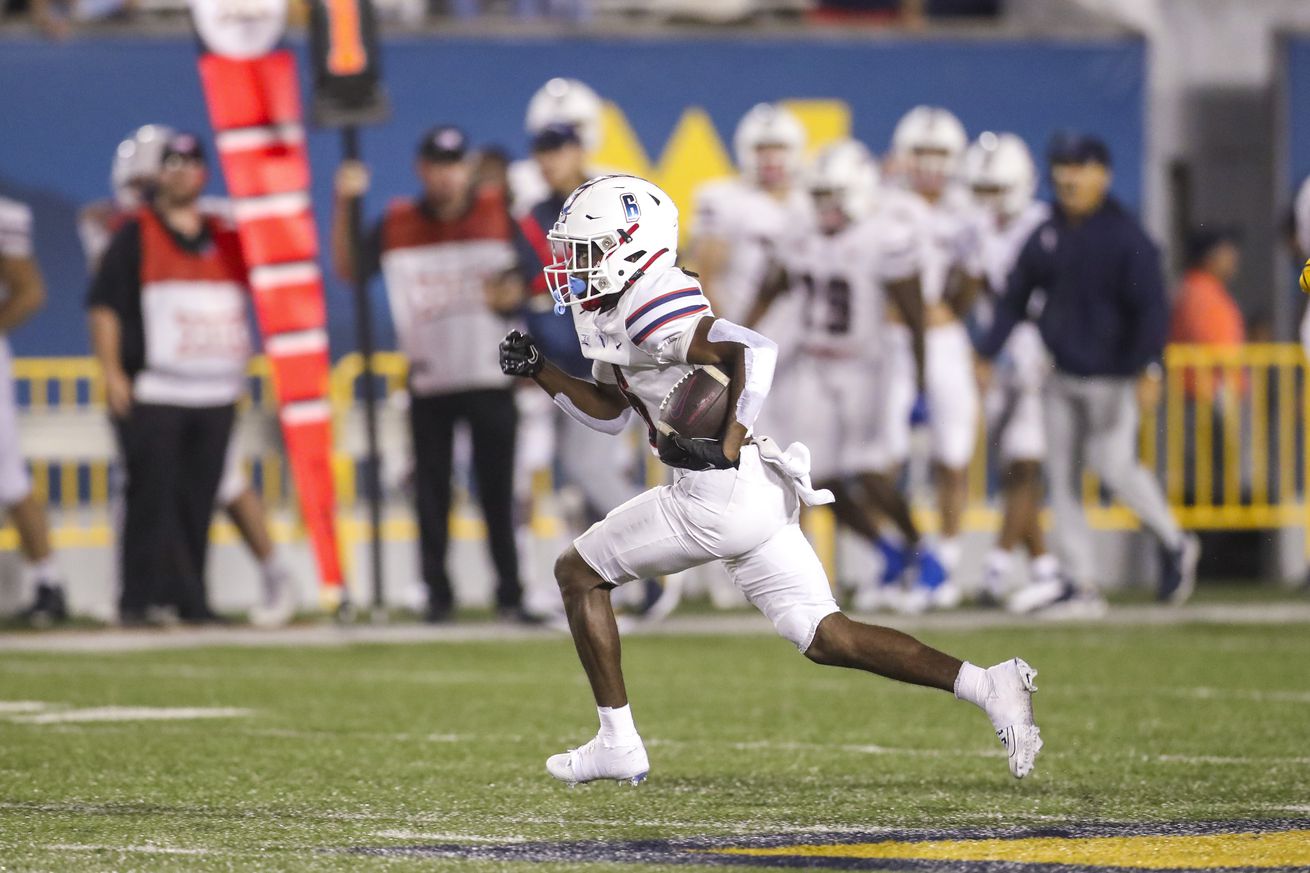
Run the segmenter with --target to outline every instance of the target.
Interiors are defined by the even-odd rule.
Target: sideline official
[[[105,253],[87,298],[92,347],[102,369],[107,402],[120,442],[127,475],[125,518],[122,533],[122,586],[119,615],[124,625],[146,622],[148,606],[173,606],[183,621],[204,622],[217,619],[208,606],[204,576],[210,523],[238,399],[244,391],[251,344],[248,325],[247,272],[234,228],[199,208],[198,201],[207,179],[206,157],[198,138],[181,132],[170,138],[162,153],[158,189],[153,200],[120,228]]]
[[[1095,574],[1092,540],[1082,505],[1082,464],[1089,463],[1110,491],[1139,517],[1163,545],[1159,599],[1180,603],[1192,593],[1199,548],[1197,538],[1181,531],[1154,475],[1137,458],[1139,405],[1154,406],[1159,398],[1159,362],[1168,328],[1169,312],[1157,248],[1133,216],[1109,192],[1112,175],[1109,150],[1098,137],[1064,133],[1053,140],[1048,157],[1057,201],[1051,217],[1036,229],[1022,249],[989,333],[979,341],[979,353],[989,360],[997,355],[1013,327],[1025,317],[1032,292],[1043,288],[1047,300],[1037,320],[1040,333],[1053,358],[1056,371],[1044,387],[1050,497],[1055,514],[1054,534],[1061,562],[1071,581],[1057,597],[1075,611],[1100,612],[1105,606],[1093,585]]]
[[[454,126],[440,126],[425,134],[418,145],[414,170],[423,189],[418,197],[394,200],[365,242],[363,275],[383,274],[400,348],[409,361],[410,423],[415,455],[415,495],[420,537],[420,568],[428,591],[427,621],[448,620],[454,605],[447,565],[454,427],[461,420],[470,426],[473,448],[473,465],[497,582],[495,601],[502,618],[524,618],[513,518],[513,477],[517,415],[510,377],[502,375],[495,350],[524,298],[525,279],[540,270],[509,215],[502,186],[476,183],[464,133]],[[349,280],[356,274],[349,229],[349,204],[368,190],[368,172],[360,162],[346,162],[338,169],[332,238],[334,262],[340,277]]]

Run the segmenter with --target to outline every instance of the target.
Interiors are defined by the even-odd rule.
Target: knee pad
[[[25,465],[21,459],[15,458],[12,463],[0,464],[0,506],[7,508],[16,505],[27,497],[31,492],[31,480]]]

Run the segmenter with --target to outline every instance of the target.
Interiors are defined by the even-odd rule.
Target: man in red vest
[[[497,581],[494,601],[502,618],[524,620],[513,516],[513,478],[517,414],[510,377],[503,375],[496,356],[486,353],[503,335],[522,302],[526,284],[541,267],[509,216],[504,188],[494,183],[476,184],[464,133],[454,126],[438,126],[424,135],[418,146],[414,169],[423,189],[419,197],[394,199],[366,241],[363,264],[355,264],[349,230],[349,204],[368,190],[367,169],[359,162],[345,162],[338,171],[332,237],[335,270],[344,278],[383,274],[399,347],[409,361],[410,425],[415,455],[414,486],[420,537],[420,567],[428,592],[427,621],[447,621],[454,605],[446,563],[455,423],[464,421],[471,431],[475,477]]]
[[[199,208],[198,200],[208,178],[204,150],[195,136],[179,132],[164,147],[155,198],[116,233],[93,280],[87,301],[92,346],[103,372],[106,399],[121,445],[127,476],[122,546],[121,620],[125,624],[143,623],[150,605],[174,606],[182,620],[198,623],[216,620],[207,603],[204,575],[210,521],[239,396],[243,393],[250,348],[246,270],[235,229]]]

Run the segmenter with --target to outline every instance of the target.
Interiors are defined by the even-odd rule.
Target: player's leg
[[[522,584],[520,577],[513,519],[513,479],[517,417],[517,410],[511,390],[486,390],[470,393],[468,407],[473,449],[473,466],[488,534],[488,544],[497,576],[496,605],[505,617],[521,617]]]
[[[174,504],[185,549],[180,585],[179,615],[186,621],[208,621],[214,617],[208,602],[205,575],[211,522],[235,415],[234,406],[189,409],[185,411],[183,430],[186,449],[182,454],[177,487],[174,492]]]
[[[175,546],[182,537],[174,496],[180,469],[182,450],[182,411],[173,407],[136,403],[124,420],[116,422],[125,470],[125,491],[120,556],[121,564],[120,619],[125,624],[145,623],[147,608],[173,601],[177,573]]]
[[[449,619],[453,606],[452,590],[446,568],[446,555],[449,532],[454,442],[455,405],[450,395],[411,395],[409,419],[414,456],[414,498],[419,531],[420,571],[428,592],[426,621],[435,622]]]
[[[8,342],[0,336],[0,507],[8,508],[9,518],[18,535],[20,552],[22,556],[24,582],[34,587],[34,601],[23,613],[24,619],[37,626],[45,626],[68,617],[62,575],[55,561],[50,539],[48,518],[45,507],[32,491],[32,483],[22,456]]]
[[[1135,386],[1131,380],[1100,379],[1086,385],[1089,421],[1088,461],[1114,496],[1131,509],[1160,542],[1164,558],[1160,597],[1177,602],[1185,601],[1194,590],[1196,565],[1199,554],[1199,543],[1195,537],[1185,534],[1175,519],[1156,476],[1141,464],[1137,452],[1139,416]]]
[[[941,523],[940,555],[949,575],[954,573],[960,557],[959,539],[968,498],[967,469],[975,451],[980,406],[973,366],[973,352],[963,325],[957,322],[930,329],[927,338],[927,374],[934,473]]]
[[[750,513],[734,513],[731,502],[741,470],[724,470],[681,475],[678,484],[649,490],[621,505],[579,537],[556,563],[556,575],[574,643],[597,704],[600,727],[597,736],[577,749],[548,758],[547,769],[553,777],[571,783],[605,779],[638,782],[650,770],[644,747],[636,730],[623,679],[619,636],[610,596],[610,589],[636,580],[683,571],[717,557],[706,545],[715,532],[700,522],[714,518],[727,525]],[[743,465],[760,463],[749,449],[743,452]]]
[[[1031,696],[1035,671],[1017,658],[984,670],[931,647],[900,631],[854,621],[841,614],[832,598],[822,566],[797,524],[783,526],[765,544],[724,562],[749,599],[770,619],[778,632],[815,663],[862,670],[899,681],[947,690],[983,708],[1010,754],[1011,771],[1019,778],[1027,774],[1041,745],[1039,732],[1032,720]]]

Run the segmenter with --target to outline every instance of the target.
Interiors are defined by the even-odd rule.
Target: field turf
[[[687,847],[770,845],[905,831],[942,837],[1058,833],[1174,833],[1189,823],[1287,819],[1281,830],[1310,831],[1310,625],[1126,626],[1113,624],[925,632],[928,642],[985,665],[1019,653],[1039,669],[1036,709],[1047,745],[1033,776],[1016,783],[982,713],[941,693],[811,664],[770,635],[633,637],[623,651],[637,721],[653,759],[651,778],[640,788],[603,784],[568,789],[545,776],[544,757],[589,738],[596,728],[588,691],[567,638],[330,647],[202,648],[163,651],[0,654],[0,870],[247,870],[688,871],[745,857],[688,852]],[[1291,837],[1279,837],[1251,866],[1305,867]],[[614,842],[685,839],[671,848],[676,864]],[[131,720],[150,713],[104,707],[169,708],[178,720]],[[892,863],[886,869],[956,869],[944,860],[939,867]],[[442,855],[423,847],[469,847],[465,855]]]

